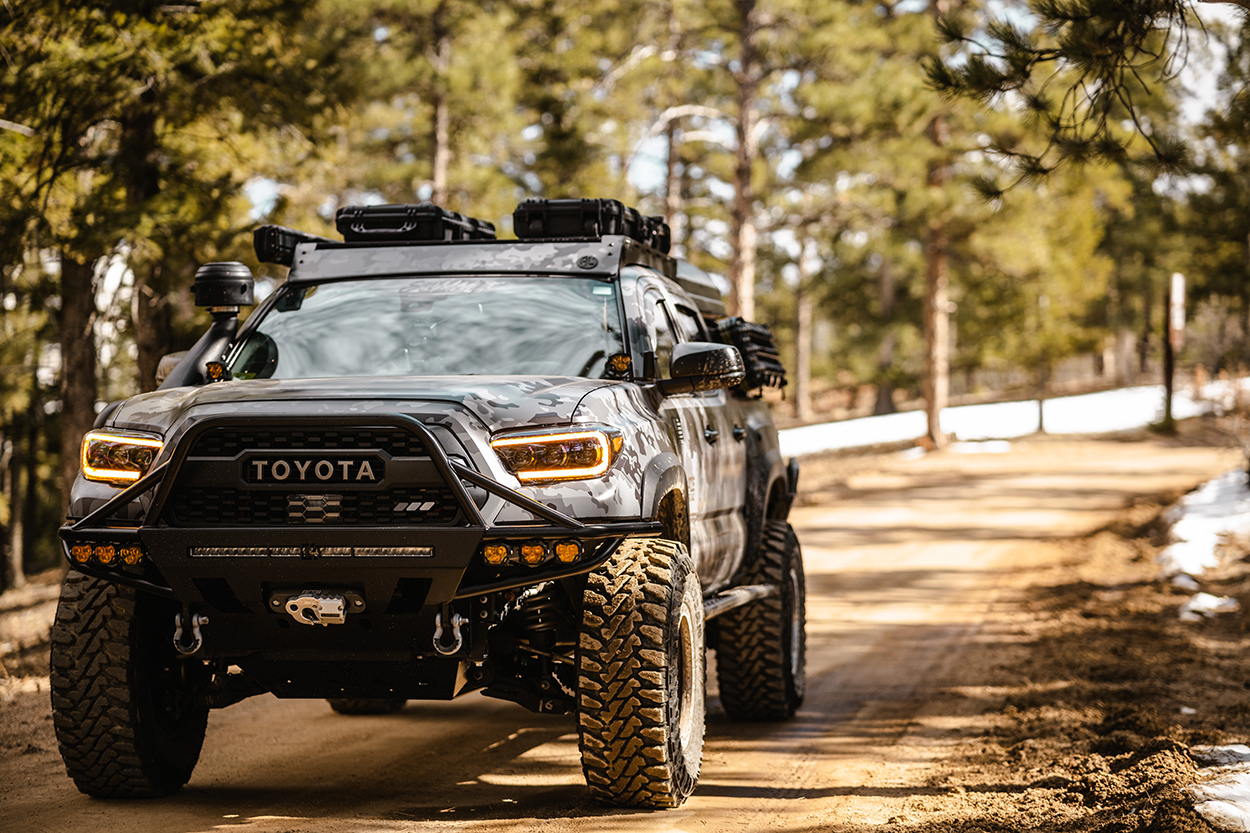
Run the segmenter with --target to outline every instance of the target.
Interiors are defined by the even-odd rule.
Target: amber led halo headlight
[[[510,435],[493,439],[491,445],[504,463],[523,483],[545,481],[579,480],[599,477],[608,471],[623,445],[623,436],[616,429],[600,426],[579,428],[551,429],[544,431]]]
[[[164,444],[162,439],[156,436],[127,432],[100,430],[92,430],[85,435],[82,446],[81,464],[84,477],[90,480],[122,485],[136,481],[148,472]]]

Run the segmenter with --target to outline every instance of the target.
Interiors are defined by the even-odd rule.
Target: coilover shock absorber
[[[516,612],[518,628],[520,632],[519,647],[537,660],[540,681],[539,686],[543,691],[552,690],[553,684],[569,696],[573,696],[570,684],[560,677],[571,673],[574,661],[572,655],[573,643],[562,645],[557,640],[564,611],[558,588],[553,584],[547,584],[534,589],[519,600],[520,606]]]
[[[518,624],[524,633],[532,639],[537,636],[539,643],[546,643],[547,638],[539,635],[548,633],[557,629],[559,624],[560,604],[553,592],[554,588],[553,584],[546,584],[519,599],[520,606],[517,612]]]

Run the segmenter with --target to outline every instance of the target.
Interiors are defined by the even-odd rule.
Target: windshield
[[[469,374],[604,377],[607,358],[623,351],[617,285],[608,281],[580,278],[429,277],[346,281],[296,287],[288,285],[230,361],[232,374],[239,379]]]

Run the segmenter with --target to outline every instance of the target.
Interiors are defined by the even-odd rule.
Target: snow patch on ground
[[[1235,470],[1202,485],[1165,512],[1164,519],[1171,523],[1170,537],[1173,542],[1160,553],[1159,562],[1164,577],[1171,577],[1173,585],[1192,591],[1199,590],[1198,576],[1219,564],[1219,548],[1230,540],[1250,536],[1250,491],[1245,470]],[[1250,832],[1250,747],[1239,744],[1219,747],[1201,746],[1191,749],[1194,759],[1208,766],[1198,771],[1198,781],[1189,788],[1197,813],[1213,826],[1225,830]],[[1178,611],[1181,621],[1198,622],[1221,613],[1236,612],[1240,606],[1237,599],[1197,591]]]
[[[1195,811],[1216,828],[1234,831],[1250,831],[1250,748],[1241,744],[1221,747],[1199,746],[1190,750],[1197,761],[1210,765],[1201,771],[1200,780],[1189,788],[1195,803]]]
[[[1196,592],[1200,590],[1200,584],[1190,575],[1182,573],[1173,576],[1171,580],[1171,584],[1180,589],[1192,592]]]
[[[1182,621],[1197,622],[1221,613],[1235,612],[1240,609],[1239,601],[1230,597],[1219,597],[1199,591],[1201,586],[1197,580],[1205,571],[1218,566],[1221,546],[1235,540],[1250,540],[1250,489],[1245,471],[1237,469],[1205,483],[1165,511],[1162,518],[1170,525],[1169,538],[1172,542],[1157,556],[1162,576],[1170,579],[1173,585],[1195,593],[1177,612]]]
[[[1161,419],[1164,391],[1161,385],[1135,387],[1043,400],[1040,425],[1050,434],[1098,434],[1142,428]],[[923,411],[911,411],[793,428],[780,432],[781,450],[786,457],[916,440],[927,433],[926,417]],[[941,414],[941,429],[963,441],[1013,439],[1039,431],[1039,401],[1025,401],[946,407]],[[1210,412],[1223,412],[1232,406],[1241,390],[1250,390],[1250,379],[1239,381],[1216,381],[1205,386],[1197,399],[1188,391],[1178,391],[1173,398],[1173,417],[1179,420]]]
[[[1180,609],[1179,617],[1182,621],[1195,622],[1208,618],[1220,613],[1230,613],[1238,611],[1240,607],[1239,601],[1231,597],[1219,597],[1203,592],[1199,592],[1189,599]]]
[[[1196,577],[1218,565],[1217,551],[1220,543],[1231,537],[1250,537],[1250,492],[1245,471],[1233,470],[1190,493],[1165,513],[1164,519],[1172,524],[1170,534],[1172,542],[1160,553],[1159,562],[1164,576],[1185,574]]]

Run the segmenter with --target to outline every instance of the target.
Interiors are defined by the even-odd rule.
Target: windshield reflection
[[[511,375],[604,377],[607,358],[624,350],[617,287],[613,282],[585,278],[436,277],[356,280],[297,287],[288,285],[236,355],[231,368],[236,379],[430,375]]]

